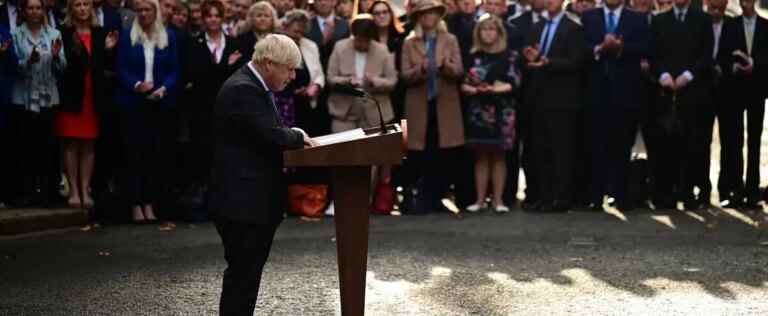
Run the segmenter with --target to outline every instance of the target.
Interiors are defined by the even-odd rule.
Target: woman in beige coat
[[[458,83],[463,75],[463,70],[460,52],[456,37],[449,33],[441,20],[445,12],[445,7],[437,0],[424,0],[417,3],[412,12],[412,18],[417,24],[402,46],[401,76],[408,86],[406,96],[406,117],[408,121],[408,141],[409,157],[421,172],[426,210],[440,210],[444,207],[440,202],[451,180],[449,171],[457,164],[464,142],[464,130],[459,98]]]

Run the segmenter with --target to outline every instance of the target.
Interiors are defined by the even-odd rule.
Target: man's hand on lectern
[[[303,135],[304,149],[314,147],[318,145],[317,142],[310,138],[306,132],[299,128],[294,127],[292,129],[300,132]]]

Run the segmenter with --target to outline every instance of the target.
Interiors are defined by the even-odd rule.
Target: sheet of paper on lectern
[[[356,129],[348,131],[312,138],[321,146],[328,145],[357,139],[365,137],[366,135],[363,129]]]

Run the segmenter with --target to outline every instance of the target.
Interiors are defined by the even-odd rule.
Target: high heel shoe
[[[67,202],[67,203],[70,208],[77,209],[82,209],[83,207],[83,200],[78,196],[70,196]]]
[[[91,209],[94,207],[95,203],[92,197],[86,194],[82,200],[82,203],[83,207],[87,209]]]
[[[132,219],[134,224],[145,224],[147,221],[145,217],[144,216],[143,212],[140,207],[134,207],[133,210],[133,215]]]

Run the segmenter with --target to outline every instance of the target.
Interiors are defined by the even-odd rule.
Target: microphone
[[[346,84],[336,84],[332,89],[336,92],[341,94],[348,95],[360,98],[366,98],[374,101],[377,107],[378,112],[380,120],[380,128],[382,134],[387,134],[387,129],[383,119],[383,116],[380,103],[376,98],[369,93],[363,90],[357,88],[353,86]]]

